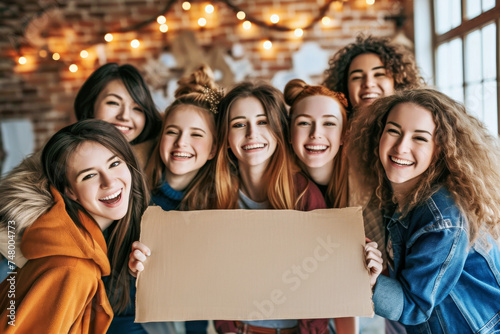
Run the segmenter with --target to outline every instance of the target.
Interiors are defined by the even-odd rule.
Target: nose
[[[105,188],[104,189],[112,187],[116,180],[116,178],[110,172],[106,171],[105,171],[101,173],[101,188]]]
[[[246,130],[246,136],[249,138],[253,138],[257,135],[258,131],[257,127],[251,124],[248,124]]]
[[[408,138],[405,136],[401,136],[395,144],[395,146],[394,148],[396,153],[401,154],[409,152],[410,148],[410,138]]]
[[[319,127],[314,123],[313,123],[310,130],[310,134],[309,135],[311,139],[317,138],[321,138],[321,133]]]
[[[131,109],[129,106],[123,105],[122,105],[116,117],[116,118],[120,120],[127,121],[130,119]]]
[[[175,145],[178,147],[182,147],[187,145],[188,134],[183,132],[181,132],[177,138],[175,142]]]
[[[364,87],[371,87],[375,86],[375,80],[374,76],[370,75],[366,75],[363,79],[363,83]]]

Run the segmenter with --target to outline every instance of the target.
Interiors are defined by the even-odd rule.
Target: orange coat
[[[10,274],[0,286],[0,333],[105,333],[112,319],[113,313],[101,277],[111,274],[105,239],[98,225],[90,218],[82,214],[80,215],[82,223],[90,235],[78,228],[66,212],[63,199],[55,189],[51,188],[55,204],[50,210],[25,230],[21,244],[21,249],[28,261],[22,269],[17,269],[17,274]],[[15,311],[9,306],[15,300]]]

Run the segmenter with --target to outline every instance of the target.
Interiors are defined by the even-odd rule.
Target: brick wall
[[[40,147],[57,130],[75,120],[72,105],[75,94],[85,79],[100,63],[99,56],[108,62],[129,63],[135,65],[144,73],[148,61],[155,60],[163,52],[171,50],[182,31],[190,30],[194,32],[201,49],[207,53],[215,47],[227,53],[235,43],[240,44],[246,57],[252,62],[253,70],[248,78],[271,79],[276,71],[290,69],[292,53],[299,49],[303,41],[314,41],[331,54],[347,43],[351,42],[356,34],[361,31],[380,36],[391,36],[395,33],[394,23],[385,21],[383,16],[397,12],[399,0],[376,0],[374,5],[368,7],[365,0],[338,1],[331,4],[326,14],[333,20],[327,27],[319,21],[300,38],[295,37],[293,31],[282,32],[260,27],[254,24],[250,30],[245,30],[233,11],[222,2],[214,1],[215,10],[213,14],[204,14],[204,5],[209,2],[192,1],[190,11],[184,11],[181,7],[182,1],[175,2],[166,16],[168,28],[167,34],[160,32],[156,20],[138,30],[114,34],[114,40],[107,44],[103,39],[104,33],[121,30],[159,15],[168,1],[152,0],[25,0],[2,2],[7,5],[0,9],[0,119],[29,118],[33,123],[36,134],[36,147]],[[271,24],[268,17],[275,12],[280,16],[279,25],[294,27],[307,25],[318,13],[327,0],[232,0],[233,4],[242,8],[248,15]],[[261,41],[270,37],[274,45],[271,50],[263,50]],[[202,30],[196,22],[202,15],[207,18],[207,25]],[[136,37],[142,44],[136,49],[130,48],[130,41]],[[73,63],[79,67],[78,71],[72,74],[67,67]],[[85,60],[80,57],[80,50],[87,50],[90,54]],[[23,66],[18,63],[19,56],[25,56],[28,60]],[[58,52],[62,58],[57,61],[52,59],[53,52]],[[178,63],[189,57],[181,53]]]

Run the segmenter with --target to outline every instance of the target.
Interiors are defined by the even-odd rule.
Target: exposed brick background
[[[160,32],[156,21],[139,30],[115,34],[112,43],[105,43],[102,36],[107,32],[117,31],[159,15],[168,1],[152,0],[17,0],[0,2],[0,119],[29,118],[33,123],[36,134],[36,147],[40,148],[54,132],[75,120],[73,114],[73,99],[82,83],[99,64],[96,45],[101,44],[108,62],[131,63],[143,71],[148,59],[155,59],[165,50],[170,50],[172,43],[182,30],[193,30],[200,46],[207,51],[214,47],[229,51],[234,43],[241,44],[247,57],[251,60],[254,70],[248,79],[271,79],[275,71],[291,69],[291,55],[306,41],[315,41],[332,54],[346,44],[352,42],[359,31],[380,36],[392,36],[395,32],[394,22],[384,21],[384,16],[397,13],[400,0],[376,0],[374,5],[368,7],[365,0],[338,1],[330,5],[327,15],[334,20],[330,26],[325,26],[319,21],[299,39],[292,32],[273,31],[253,25],[250,31],[244,30],[232,10],[221,2],[213,2],[216,11],[210,15],[203,13],[204,4],[209,2],[192,1],[192,10],[184,11],[181,7],[182,1],[176,1],[166,16],[169,29],[167,33]],[[291,27],[307,25],[316,15],[327,0],[257,0],[253,1],[233,0],[232,3],[240,7],[248,14],[267,23],[272,13],[280,14],[280,24]],[[273,40],[272,51],[262,49],[262,40],[268,37]],[[196,23],[201,15],[207,18],[207,26],[202,29]],[[141,46],[137,49],[130,48],[130,41],[135,38],[141,40]],[[405,4],[405,11],[411,15],[412,1],[400,1]],[[22,66],[17,62],[20,55],[27,56],[28,63]],[[73,62],[80,68],[76,73],[69,72],[68,67]],[[78,55],[83,48],[91,54],[84,60]],[[61,58],[58,62],[51,58],[53,52],[60,52]],[[411,21],[406,30],[408,37],[413,38]],[[49,54],[43,58],[39,52],[44,47]]]

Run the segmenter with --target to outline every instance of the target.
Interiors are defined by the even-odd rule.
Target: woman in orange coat
[[[41,159],[44,173],[49,182],[54,204],[47,212],[25,230],[21,244],[21,250],[28,260],[24,267],[10,274],[0,286],[1,308],[0,333],[105,333],[113,317],[113,312],[101,278],[113,272],[110,282],[112,289],[110,297],[118,303],[127,303],[129,297],[127,264],[129,244],[138,238],[140,218],[148,203],[146,186],[133,153],[125,138],[111,124],[96,120],[87,120],[65,127],[52,137],[43,150]],[[103,232],[107,234],[108,247]]]

